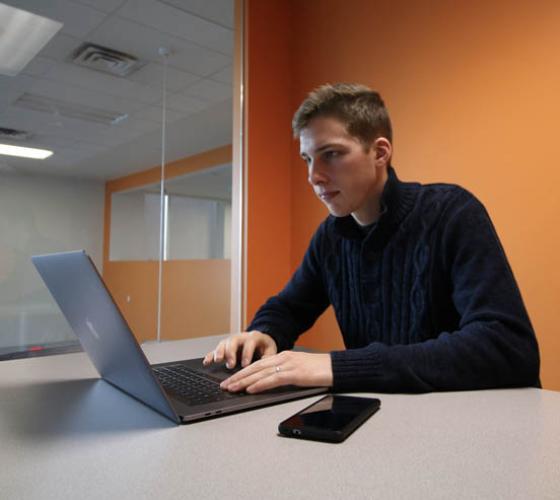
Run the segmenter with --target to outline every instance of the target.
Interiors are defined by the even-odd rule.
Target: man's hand
[[[255,352],[262,358],[273,355],[277,353],[277,347],[273,338],[266,334],[256,331],[239,333],[230,335],[227,339],[223,340],[217,345],[216,349],[205,356],[203,363],[206,366],[213,362],[218,363],[225,361],[228,368],[234,368],[238,361],[238,352],[241,366],[246,367],[251,363]]]
[[[329,387],[333,385],[333,378],[330,354],[318,354],[288,351],[284,351],[280,353],[266,357],[248,366],[225,380],[221,384],[222,389],[234,392],[245,390],[249,393],[256,393],[285,385],[292,385],[312,387],[320,386]]]

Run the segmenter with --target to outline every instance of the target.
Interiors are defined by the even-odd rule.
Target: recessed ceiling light
[[[0,3],[0,74],[11,76],[16,76],[37,54],[64,25],[60,22]]]
[[[0,155],[4,155],[20,157],[36,159],[45,159],[51,156],[53,153],[52,151],[40,149],[24,147],[15,146],[4,144],[0,144]]]

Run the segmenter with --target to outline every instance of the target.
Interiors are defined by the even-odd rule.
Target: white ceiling
[[[152,167],[161,162],[161,142],[163,59],[157,51],[162,46],[172,51],[168,61],[166,111],[166,162],[231,143],[232,121],[233,0],[1,0],[7,4],[63,22],[63,28],[26,68],[16,77],[0,76],[0,127],[21,130],[32,134],[29,140],[9,143],[52,149],[54,153],[49,159],[41,161],[0,156],[0,172],[38,173],[104,180]],[[119,77],[75,65],[69,61],[70,54],[84,42],[90,42],[133,55],[145,64],[127,77]],[[53,113],[30,111],[13,105],[24,93],[32,94],[128,115],[126,119],[116,124],[108,125],[68,118]]]

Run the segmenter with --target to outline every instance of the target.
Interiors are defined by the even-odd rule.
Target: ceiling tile
[[[190,114],[191,113],[202,111],[208,104],[204,102],[197,98],[189,96],[182,94],[169,94],[166,100],[168,108],[169,107],[176,110],[185,112]]]
[[[127,133],[140,134],[153,131],[159,129],[160,125],[154,121],[146,120],[141,120],[137,118],[132,118],[128,117],[130,118],[122,121],[117,124],[111,126],[111,128],[115,133],[119,133],[122,131],[126,131]]]
[[[72,0],[75,2],[81,4],[86,5],[106,13],[110,13],[114,11],[123,5],[127,0]]]
[[[38,171],[41,167],[44,171],[46,164],[44,163],[48,160],[42,160],[38,166],[37,164],[37,160],[31,160],[23,158],[16,157],[0,156],[0,173],[17,174],[28,172]]]
[[[103,144],[96,144],[91,142],[81,141],[75,141],[70,147],[75,150],[91,152],[96,154],[101,152],[106,151],[107,147]]]
[[[231,56],[233,52],[233,30],[206,20],[170,5],[154,0],[130,0],[118,11],[118,15],[144,25],[152,27],[162,32],[192,41],[202,46],[207,47],[227,55]]]
[[[208,78],[219,82],[228,84],[232,85],[233,79],[233,69],[231,65],[229,65],[221,70],[208,76]]]
[[[81,151],[76,151],[65,149],[56,152],[48,159],[49,163],[55,163],[61,166],[70,166],[74,164],[78,163],[87,159],[95,154],[91,152]]]
[[[63,61],[69,58],[72,53],[80,46],[82,42],[80,39],[59,33],[55,36],[39,54],[40,55],[58,61]]]
[[[189,12],[210,21],[212,21],[227,28],[234,29],[234,0],[161,0],[162,2],[176,7],[184,11]]]
[[[64,24],[61,31],[62,33],[76,37],[84,37],[104,20],[106,14],[81,4],[74,3],[68,0],[3,0],[4,2],[12,5],[18,8],[56,20]]]
[[[110,126],[97,123],[86,122],[86,121],[57,116],[53,116],[53,125],[49,128],[51,132],[58,129],[58,135],[61,137],[77,140],[86,140],[91,137],[103,132],[111,127]]]
[[[161,96],[161,92],[156,88],[130,81],[126,78],[114,76],[97,71],[82,67],[69,63],[58,63],[51,68],[43,77],[64,85],[72,85],[90,90],[100,94],[107,94],[123,98],[132,97],[136,100],[146,104],[150,104],[158,101]]]
[[[33,142],[40,147],[62,149],[72,147],[78,142],[74,139],[51,134],[53,133],[39,133],[33,138]],[[50,132],[54,132],[53,131],[51,126]]]
[[[62,85],[58,82],[42,78],[37,78],[30,89],[33,93],[52,98],[66,101],[71,103],[82,104],[104,110],[123,114],[132,112],[142,108],[145,104],[141,102],[114,96],[71,85]]]
[[[158,54],[159,47],[165,47],[171,50],[169,58],[169,65],[177,69],[198,75],[203,76],[216,72],[231,62],[231,58],[208,49],[203,48],[185,40],[133,22],[118,18],[111,18],[101,25],[90,37],[91,42],[130,54],[143,60],[161,63],[163,58]]]
[[[186,95],[191,96],[210,102],[217,102],[232,98],[232,86],[206,79],[204,79],[197,82],[185,89],[182,93]]]
[[[147,106],[141,110],[131,114],[130,117],[134,120],[148,120],[158,124],[158,127],[162,122],[162,110],[161,106]],[[166,122],[169,123],[176,121],[185,117],[187,113],[170,109],[169,106],[166,110]]]
[[[34,134],[49,132],[49,128],[53,133],[57,131],[55,121],[52,115],[45,113],[41,113],[29,110],[24,110],[11,106],[5,109],[0,115],[0,126],[33,133]]]
[[[31,76],[39,76],[43,75],[53,67],[56,63],[55,59],[45,58],[47,57],[36,56],[23,70],[23,74]]]
[[[164,64],[150,62],[127,77],[129,80],[161,89],[163,80]],[[171,91],[178,91],[200,79],[200,77],[196,75],[176,69],[168,65],[167,70],[167,89]]]
[[[97,134],[95,140],[107,146],[113,147],[114,146],[129,142],[145,134],[134,131],[124,129],[117,131],[111,129],[101,132]]]
[[[12,77],[0,75],[0,112],[1,112],[14,101],[31,88],[35,80],[31,76],[20,73],[19,75]]]
[[[169,161],[183,157],[196,151],[200,152],[226,144],[231,144],[232,138],[231,126],[232,120],[232,101],[231,100],[215,104],[201,112],[188,117],[182,121],[177,122],[175,126],[169,128],[166,136],[168,141],[167,154]],[[190,130],[189,136],[185,136],[184,129]],[[196,123],[196,127],[192,126]]]
[[[29,131],[34,134],[28,142],[31,146],[36,141],[46,141],[45,137],[53,138],[52,147],[66,147],[70,144],[78,140],[87,140],[99,133],[105,131],[110,126],[94,123],[90,123],[79,120],[71,119],[49,114],[26,110],[20,110],[13,107],[9,109],[7,119],[8,123],[12,124],[12,128]]]

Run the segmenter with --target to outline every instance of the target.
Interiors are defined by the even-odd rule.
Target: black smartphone
[[[334,395],[328,395],[280,423],[278,429],[282,436],[331,442],[342,442],[357,428],[380,409],[380,400],[375,398]]]

